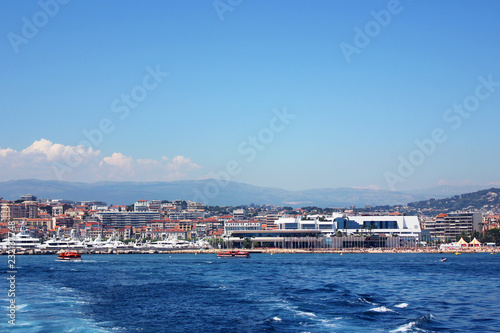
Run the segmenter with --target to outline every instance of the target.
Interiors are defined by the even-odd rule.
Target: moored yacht
[[[50,250],[73,249],[84,249],[88,246],[86,244],[80,241],[75,237],[74,230],[71,231],[70,237],[61,237],[59,233],[59,228],[55,237],[48,240],[41,245],[40,248],[46,250]]]
[[[26,231],[24,223],[20,226],[20,232],[11,236],[10,236],[0,243],[0,248],[4,250],[13,249],[37,249],[40,245],[39,238],[34,238],[30,236]]]

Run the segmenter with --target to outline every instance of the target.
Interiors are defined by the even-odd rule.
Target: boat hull
[[[82,260],[80,254],[75,252],[62,252],[64,253],[60,253],[57,258],[58,261],[80,261]]]
[[[79,258],[58,258],[55,260],[60,261],[80,261],[83,259]]]
[[[237,251],[229,251],[225,252],[221,252],[216,256],[219,258],[249,258],[250,255],[249,252]]]

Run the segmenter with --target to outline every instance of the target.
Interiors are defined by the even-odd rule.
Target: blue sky
[[[226,172],[228,163],[238,163],[229,179],[256,185],[294,189],[337,187],[361,187],[406,190],[439,185],[498,184],[500,96],[500,20],[500,2],[483,0],[480,5],[471,1],[236,1],[72,1],[62,4],[55,0],[41,1],[4,1],[0,3],[0,110],[0,180],[31,178],[79,181],[118,180],[143,181],[201,179]],[[472,112],[446,113],[455,104],[467,103]],[[121,99],[127,95],[137,98],[131,108]],[[423,150],[414,141],[435,142]],[[439,143],[431,135],[435,129],[442,131]],[[274,117],[283,113],[291,115],[284,121]],[[93,143],[85,133],[93,133]],[[150,74],[157,71],[157,81]],[[253,147],[251,136],[258,141]],[[105,132],[98,128],[104,122]]]

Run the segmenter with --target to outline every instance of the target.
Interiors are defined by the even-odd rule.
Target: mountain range
[[[264,187],[235,182],[225,182],[212,179],[204,180],[193,180],[162,182],[143,182],[111,181],[88,183],[46,180],[26,179],[0,182],[0,196],[7,200],[16,200],[25,194],[33,194],[39,198],[56,199],[63,199],[75,201],[104,201],[109,204],[131,204],[140,199],[174,200],[178,199],[202,202],[207,205],[232,206],[255,204],[272,204],[282,206],[303,207],[307,206],[328,207],[349,207],[353,205],[357,207],[388,205],[399,205],[422,200],[445,198],[450,196],[481,189],[480,186],[455,187],[447,186],[441,186],[417,191],[405,192],[359,188],[328,188],[294,191],[268,187]]]

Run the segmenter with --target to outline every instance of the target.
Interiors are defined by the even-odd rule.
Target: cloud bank
[[[23,150],[17,151],[11,148],[0,148],[0,180],[5,181],[15,179],[22,179],[33,178],[45,180],[51,180],[56,179],[60,180],[90,182],[106,180],[151,181],[169,181],[195,178],[191,174],[202,167],[195,163],[189,158],[180,155],[170,158],[164,156],[161,160],[147,159],[138,159],[116,152],[109,156],[101,156],[101,152],[81,145],[75,146],[58,144],[42,138]]]

